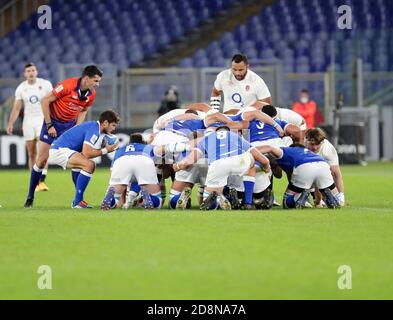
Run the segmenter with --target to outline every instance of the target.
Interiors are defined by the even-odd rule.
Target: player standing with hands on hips
[[[24,115],[22,127],[24,137],[28,153],[28,160],[29,170],[31,171],[37,157],[38,140],[40,135],[42,124],[44,118],[41,106],[41,99],[52,91],[53,88],[51,83],[47,80],[38,77],[38,71],[36,66],[32,63],[27,63],[24,68],[24,76],[26,80],[21,83],[17,88],[15,92],[15,101],[9,119],[7,127],[7,134],[12,135],[13,133],[13,126],[18,117],[23,106],[24,108]],[[45,183],[45,179],[47,174],[47,166],[44,168],[36,191],[48,191],[48,187]]]
[[[29,208],[33,207],[35,189],[39,181],[40,177],[49,157],[49,150],[53,141],[60,137],[67,130],[83,122],[89,107],[93,105],[96,94],[95,88],[99,86],[103,73],[97,66],[91,65],[85,67],[80,78],[69,78],[60,83],[46,96],[41,101],[42,109],[44,116],[44,121],[40,135],[39,150],[38,156],[36,162],[33,167],[31,173],[28,195],[24,207]],[[80,171],[72,171],[72,177],[75,184]]]
[[[221,93],[223,93],[224,99],[224,105],[223,112],[229,114],[236,114],[241,108],[252,106],[258,108],[261,103],[273,104],[270,92],[264,80],[249,68],[249,64],[246,55],[240,54],[235,54],[232,59],[231,69],[225,70],[218,74],[213,87],[211,95],[210,106],[218,111],[221,103]]]

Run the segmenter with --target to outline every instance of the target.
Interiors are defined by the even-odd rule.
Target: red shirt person
[[[303,117],[305,120],[307,128],[311,128],[315,127],[315,120],[317,112],[318,111],[316,103],[312,100],[310,98],[308,90],[304,89],[300,92],[300,99],[293,104],[292,109],[294,111]]]
[[[36,162],[31,172],[29,191],[24,207],[29,208],[33,207],[34,194],[35,188],[39,181],[42,171],[49,158],[49,150],[52,142],[70,128],[83,122],[86,116],[88,108],[92,106],[96,95],[95,88],[99,86],[103,72],[97,67],[93,65],[84,68],[81,78],[72,78],[64,80],[55,87],[50,94],[43,98],[41,102],[42,109],[44,116],[44,123],[40,135],[39,150]]]

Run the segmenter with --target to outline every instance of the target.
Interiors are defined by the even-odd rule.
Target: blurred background
[[[95,119],[102,110],[112,107],[120,113],[122,129],[138,130],[151,127],[154,121],[164,110],[195,102],[209,102],[211,89],[217,73],[230,67],[231,56],[239,52],[246,54],[250,61],[250,67],[264,79],[272,94],[274,105],[292,109],[303,88],[308,90],[310,98],[317,103],[319,112],[316,124],[324,127],[334,138],[340,154],[352,155],[359,161],[393,159],[393,0],[149,0],[16,0],[10,1],[0,0],[0,129],[5,130],[16,86],[23,80],[24,63],[32,62],[37,65],[40,77],[50,80],[53,85],[68,77],[79,76],[84,65],[95,63],[104,71],[103,83],[98,90],[96,103],[89,113],[89,119]],[[37,10],[40,5],[47,5],[51,8],[52,29],[40,30],[37,23],[40,16]],[[338,8],[343,5],[350,6],[352,16],[351,29],[340,29]],[[0,151],[5,154],[7,146]]]

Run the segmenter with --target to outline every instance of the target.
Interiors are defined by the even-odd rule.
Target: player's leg
[[[39,184],[36,191],[48,191],[49,189],[45,182],[47,174],[48,168],[48,162],[47,162],[42,172],[42,175],[41,175]],[[36,143],[36,147],[38,150],[38,143],[40,139],[40,135],[42,127],[42,121],[34,121],[33,125],[32,123],[32,128],[34,132],[34,136]]]
[[[76,191],[74,199],[72,203],[72,208],[78,208],[76,209],[85,208],[92,208],[84,200],[84,193],[87,187],[94,172],[95,168],[95,162],[87,158],[79,152],[75,152],[69,157],[67,164],[67,168],[77,168],[81,170],[76,182]]]
[[[269,187],[270,185],[270,181],[271,173],[266,173],[257,168],[255,183],[254,189],[253,200],[256,209],[271,209],[273,206],[273,195],[272,191]]]
[[[34,164],[35,164],[37,156],[37,141],[35,140],[27,140],[25,141],[28,153],[28,161],[29,171],[31,172],[32,169]]]
[[[139,167],[134,169],[133,174],[141,188],[140,192],[142,196],[143,200],[143,204],[144,208],[148,209],[161,208],[162,202],[160,187],[156,172],[155,167],[153,160],[145,156],[139,155],[135,156],[136,162]]]
[[[253,195],[254,191],[256,170],[254,165],[252,165],[252,166],[247,173],[243,176],[244,190],[244,208],[247,209],[252,209],[253,207]]]
[[[186,210],[191,200],[192,189],[195,183],[198,178],[199,172],[199,168],[195,165],[190,168],[186,170],[181,170],[175,173],[175,179],[172,185],[170,195],[170,208],[175,209],[173,208]]]
[[[229,200],[224,197],[223,193],[223,189],[227,184],[228,178],[231,174],[231,166],[236,165],[231,156],[231,158],[222,159],[214,161],[208,168],[206,179],[206,184],[203,197],[203,201],[200,207],[201,210],[209,210],[216,209],[219,205],[221,209],[230,210],[231,206]]]
[[[28,195],[27,194],[27,199],[24,206],[25,208],[29,208],[33,207],[34,196],[35,190],[38,184],[44,168],[47,162],[49,155],[50,144],[45,142],[41,141],[38,144],[38,155],[35,163],[31,171],[31,172]]]
[[[340,207],[338,196],[338,191],[335,185],[333,177],[332,177],[329,165],[325,162],[318,162],[314,164],[316,168],[317,173],[315,183],[317,187],[321,193],[323,197],[325,202],[330,209],[336,209]]]
[[[127,185],[121,184],[118,184],[114,185],[110,185],[108,188],[101,204],[101,210],[105,210],[104,211],[121,207],[123,203],[122,197],[125,192],[127,188]]]

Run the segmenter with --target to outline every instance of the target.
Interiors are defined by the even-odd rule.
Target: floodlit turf
[[[87,210],[69,210],[73,194],[73,189],[69,171],[50,170],[48,178],[49,192],[37,194],[34,210],[22,209],[25,198],[28,180],[28,171],[0,171],[0,299],[244,299],[324,299],[393,298],[393,163],[379,163],[366,166],[343,166],[348,207],[339,211],[321,210],[287,211],[281,210],[244,212],[244,211],[202,213],[196,210],[182,212],[168,211],[119,210],[102,213],[99,209]],[[101,169],[96,172],[86,193],[86,199],[98,208],[105,191],[109,174],[107,170]],[[40,265],[49,265],[52,269],[52,290],[39,290],[37,286],[38,275],[37,270]],[[337,272],[340,265],[349,265],[352,270],[352,290],[339,290],[337,284],[339,276]],[[285,183],[284,179],[275,183],[276,193],[280,200]]]

